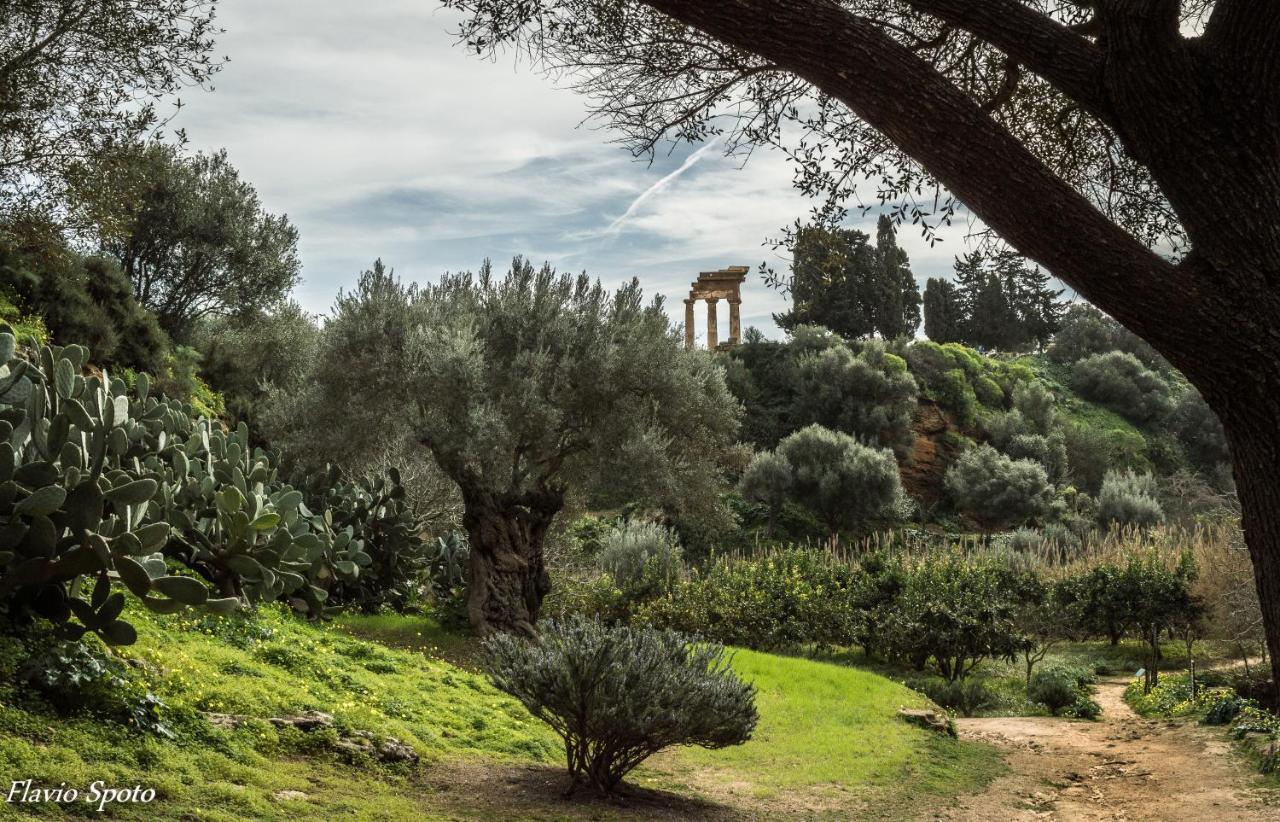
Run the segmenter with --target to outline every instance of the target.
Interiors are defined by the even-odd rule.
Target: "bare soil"
[[[1099,722],[1043,717],[957,719],[960,737],[997,746],[1004,753],[1009,770],[981,792],[926,811],[868,807],[855,796],[842,797],[831,791],[807,790],[758,797],[748,784],[734,782],[726,773],[673,773],[668,758],[659,756],[647,770],[676,791],[631,786],[625,797],[609,800],[584,789],[564,797],[567,780],[563,769],[552,766],[441,763],[423,773],[424,805],[431,818],[457,819],[598,820],[880,819],[905,818],[959,822],[998,822],[1028,820],[1072,822],[1103,820],[1178,822],[1280,820],[1280,795],[1265,785],[1233,747],[1223,730],[1180,720],[1147,720],[1136,715],[1122,699],[1126,681],[1101,682],[1095,697],[1104,710]]]
[[[1186,820],[1225,822],[1280,819],[1280,807],[1273,791],[1261,787],[1261,780],[1231,748],[1230,741],[1221,729],[1203,727],[1189,721],[1139,718],[1122,699],[1126,681],[1101,682],[1095,697],[1104,710],[1100,721],[1093,722],[1037,717],[959,719],[957,723],[961,737],[995,744],[1005,751],[1010,772],[993,782],[983,794],[962,798],[956,807],[940,811],[932,818],[958,821],[1031,820],[1159,820],[1163,822]]]

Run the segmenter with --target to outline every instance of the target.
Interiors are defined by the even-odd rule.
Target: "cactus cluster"
[[[62,635],[75,639],[90,630],[111,644],[130,644],[137,635],[120,617],[126,598],[110,584],[117,581],[151,610],[167,613],[190,607],[226,614],[246,604],[283,598],[312,618],[325,612],[330,590],[356,585],[375,561],[367,545],[385,542],[399,557],[418,537],[396,474],[391,482],[343,483],[336,472],[313,494],[281,480],[271,454],[250,446],[247,427],[229,431],[180,402],[150,395],[149,377],[139,373],[132,388],[120,379],[87,371],[89,352],[83,346],[41,346],[30,358],[20,356],[12,329],[0,326],[0,613],[19,623],[39,614],[57,624]],[[88,599],[80,596],[88,581],[94,583]]]
[[[348,556],[344,558],[335,551],[335,566],[340,572],[328,586],[330,604],[373,610],[385,606],[401,608],[417,595],[417,589],[427,567],[428,547],[421,537],[420,524],[409,504],[398,470],[392,466],[383,474],[346,479],[336,466],[328,465],[322,470],[300,478],[296,484],[308,490],[307,503],[315,510],[324,510],[333,530],[351,536],[346,545]]]

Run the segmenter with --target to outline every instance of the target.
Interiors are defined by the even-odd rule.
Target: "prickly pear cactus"
[[[157,470],[177,446],[170,432],[191,425],[189,411],[178,404],[148,396],[147,378],[141,376],[134,392],[105,373],[84,375],[88,352],[83,346],[43,346],[29,359],[19,356],[12,328],[0,324],[0,611],[19,623],[37,613],[56,623],[63,635],[73,639],[92,631],[111,644],[129,644],[137,638],[133,627],[119,618],[125,606],[124,594],[110,587],[116,580],[154,611],[169,612],[188,606],[224,613],[237,608],[237,598],[210,598],[208,586],[193,577],[169,574],[162,553],[173,533],[159,498],[163,478]],[[92,592],[87,600],[79,594],[92,581]]]
[[[330,604],[374,610],[383,606],[402,607],[415,597],[424,583],[428,558],[428,547],[422,539],[420,522],[411,509],[397,469],[389,468],[384,474],[345,478],[334,465],[297,480],[297,485],[308,490],[308,504],[317,510],[323,510],[336,535],[332,557],[336,573],[328,586]]]

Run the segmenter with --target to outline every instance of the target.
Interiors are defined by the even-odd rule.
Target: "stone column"
[[[718,344],[717,311],[718,298],[706,298],[708,308],[707,321],[707,342],[708,350],[713,350],[717,348]]]
[[[684,333],[685,337],[685,344],[687,349],[693,349],[695,344],[694,329],[695,313],[694,305],[696,301],[692,298],[688,298],[684,300],[685,308]]]
[[[730,344],[735,345],[739,344],[741,336],[740,319],[740,311],[741,299],[735,296],[729,299],[729,320],[730,324],[729,339]]]

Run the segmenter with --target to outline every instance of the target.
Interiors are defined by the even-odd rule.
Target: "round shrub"
[[[646,571],[646,566],[652,564],[657,572],[665,576],[677,573],[681,567],[682,551],[675,534],[670,530],[656,523],[644,521],[624,521],[613,528],[604,538],[597,559],[600,568],[611,576],[615,584],[622,589],[634,587],[641,583]]]
[[[934,702],[939,706],[967,717],[973,716],[980,711],[994,707],[997,702],[996,695],[989,690],[981,679],[973,678],[951,681],[941,678],[933,678],[920,683],[916,689],[921,690]]]
[[[1134,355],[1117,351],[1093,355],[1077,362],[1072,369],[1071,384],[1082,397],[1112,410],[1134,423],[1149,423],[1168,416],[1173,407],[1169,385],[1159,374],[1146,368]]]
[[[1028,690],[1028,697],[1031,701],[1043,704],[1056,716],[1065,709],[1076,704],[1080,694],[1076,679],[1072,672],[1059,668],[1044,668],[1033,675]]]
[[[944,478],[944,485],[958,509],[985,525],[996,526],[1005,523],[1019,524],[1043,516],[1048,511],[1052,495],[1047,473],[1043,466],[1031,460],[1014,460],[983,444],[963,453],[948,469]]]
[[[797,424],[814,423],[886,446],[904,446],[910,442],[912,415],[916,407],[917,386],[901,358],[887,351],[882,341],[867,341],[856,355],[847,346],[840,345],[797,359],[798,381],[792,416]]]
[[[1104,478],[1098,500],[1098,520],[1105,525],[1114,523],[1142,527],[1151,527],[1163,521],[1165,516],[1158,500],[1158,491],[1154,477],[1149,474],[1140,474],[1128,470],[1124,471],[1108,471]]]
[[[609,628],[594,620],[574,618],[545,624],[537,642],[507,634],[495,634],[484,640],[482,665],[495,686],[517,698],[534,716],[550,725],[564,740],[568,769],[575,784],[584,780],[603,792],[612,792],[628,772],[662,748],[686,743],[715,749],[748,741],[756,725],[755,689],[732,672],[724,646],[697,641],[676,632],[622,626]]]
[[[790,465],[792,478],[791,491],[793,499],[811,510],[823,521],[833,536],[841,529],[874,520],[890,519],[895,516],[901,488],[898,466],[891,451],[863,445],[850,436],[813,424],[786,437],[775,452]]]
[[[1019,383],[1012,392],[1013,405],[1033,432],[1047,437],[1052,430],[1056,416],[1054,395],[1041,383],[1037,381]]]

